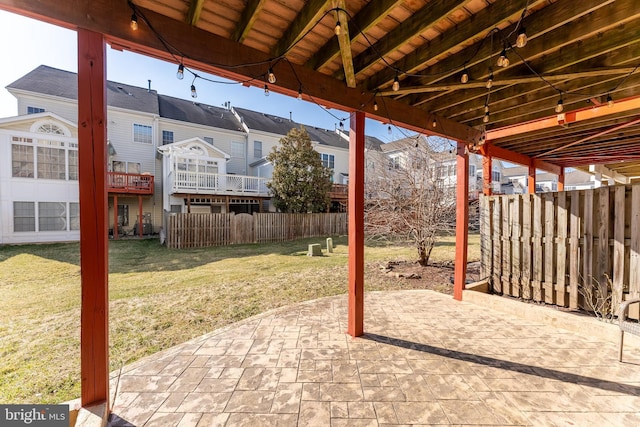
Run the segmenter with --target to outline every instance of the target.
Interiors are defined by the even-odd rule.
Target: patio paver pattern
[[[507,316],[473,304],[455,301],[449,296],[429,291],[370,292],[365,295],[365,337],[353,338],[346,334],[347,296],[332,297],[271,311],[206,335],[141,360],[112,375],[113,407],[110,426],[374,426],[397,425],[537,425],[640,426],[640,354],[636,348],[625,349],[625,363],[618,363],[616,345],[548,326]]]

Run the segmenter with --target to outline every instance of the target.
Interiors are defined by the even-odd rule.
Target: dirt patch
[[[428,289],[448,294],[453,294],[454,271],[454,263],[450,262],[432,263],[425,267],[421,266],[416,262],[402,261],[393,261],[382,264],[371,265],[371,270],[375,270],[372,276],[377,276],[378,280],[386,282],[394,281],[397,286],[406,289]],[[467,263],[467,283],[478,281],[480,277],[480,262]]]

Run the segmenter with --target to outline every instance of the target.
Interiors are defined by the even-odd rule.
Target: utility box
[[[308,247],[308,251],[307,256],[322,256],[321,244],[309,244]]]

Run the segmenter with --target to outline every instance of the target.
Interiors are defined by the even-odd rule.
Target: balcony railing
[[[348,197],[348,185],[346,184],[333,184],[329,194],[330,198],[334,200],[337,199],[347,199]]]
[[[146,174],[130,174],[118,172],[107,172],[107,186],[108,192],[113,193],[137,194],[152,195],[154,192],[154,176]]]
[[[269,192],[266,185],[269,180],[265,178],[249,176],[206,173],[202,172],[174,171],[172,183],[172,192],[177,193],[184,192],[198,194],[227,195],[251,195],[269,197]]]

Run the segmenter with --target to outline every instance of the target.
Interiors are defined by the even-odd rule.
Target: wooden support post
[[[469,202],[468,198],[469,178],[468,170],[469,168],[469,157],[466,150],[466,144],[458,142],[457,149],[457,173],[456,196],[456,249],[455,260],[454,283],[454,299],[462,301],[462,292],[465,288],[467,261],[468,228]]]
[[[492,156],[482,156],[483,178],[483,182],[482,189],[484,196],[490,196],[492,193]]]
[[[105,44],[102,34],[78,28],[78,146],[79,168],[80,235],[81,297],[81,403],[84,407],[94,404],[106,402],[108,407],[109,390],[108,335],[108,213],[106,182],[106,162],[107,158],[106,129],[106,67]]]
[[[536,169],[534,164],[532,160],[528,165],[528,193],[531,194],[535,194],[536,180]]]
[[[350,208],[348,212],[348,236],[349,258],[348,262],[349,274],[348,321],[348,333],[354,337],[363,335],[364,293],[364,149],[365,145],[364,136],[365,114],[361,112],[351,113],[350,122],[349,174],[349,184],[348,191]]]
[[[118,203],[117,196],[115,193],[113,196],[114,209],[113,220],[114,218],[113,234],[113,238],[115,239],[119,239],[118,218]]]
[[[139,232],[139,238],[142,238],[143,234],[143,213],[142,196],[138,195],[139,216],[138,222]]]
[[[565,169],[566,168],[562,167],[561,168],[560,174],[558,174],[558,178],[557,191],[564,191],[565,175]]]

